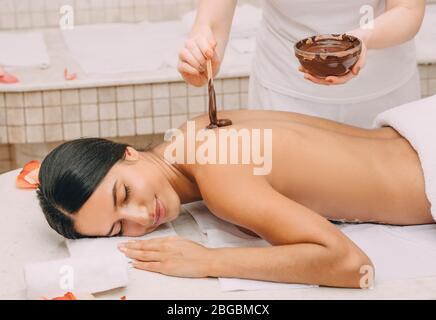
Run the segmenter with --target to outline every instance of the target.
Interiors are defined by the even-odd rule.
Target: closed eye
[[[130,198],[131,192],[130,186],[129,188],[127,185],[124,185],[125,191],[125,198],[123,202],[125,204],[127,204]]]

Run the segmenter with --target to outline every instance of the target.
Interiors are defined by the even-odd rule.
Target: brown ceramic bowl
[[[362,43],[360,39],[351,35],[343,34],[329,34],[325,35],[318,35],[299,40],[294,46],[295,55],[299,60],[301,65],[312,75],[319,78],[324,78],[328,76],[343,76],[349,73],[358,60],[360,56],[362,48]]]

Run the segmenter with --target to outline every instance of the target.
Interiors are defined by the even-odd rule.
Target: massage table
[[[130,269],[128,286],[94,294],[97,299],[120,299],[123,295],[130,299],[204,299],[208,300],[233,299],[270,299],[274,300],[285,299],[436,299],[436,277],[411,279],[377,284],[371,289],[354,289],[315,287],[269,290],[237,291],[222,291],[217,278],[202,278],[198,279],[174,277],[135,269]],[[65,240],[49,227],[42,212],[38,205],[35,191],[15,188],[15,179],[20,170],[14,170],[0,175],[0,217],[3,227],[0,233],[0,299],[26,299],[26,286],[23,274],[23,268],[28,264],[66,258],[68,253]],[[194,219],[186,210],[182,209],[181,215],[172,224],[178,235],[203,243],[204,237]]]

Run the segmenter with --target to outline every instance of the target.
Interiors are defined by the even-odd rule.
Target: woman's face
[[[155,163],[132,148],[128,146],[125,160],[119,162],[114,165],[91,196],[77,213],[72,215],[76,231],[85,236],[140,236],[153,231],[161,224],[174,220],[178,216],[180,207],[180,199],[164,174]]]

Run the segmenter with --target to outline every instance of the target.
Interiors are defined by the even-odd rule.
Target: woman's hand
[[[172,276],[196,278],[209,277],[209,264],[211,261],[211,251],[213,250],[203,246],[193,241],[177,236],[171,236],[169,237],[162,237],[149,240],[136,240],[123,243],[118,246],[120,250],[128,257],[133,259],[132,265],[136,268]]]
[[[210,27],[204,26],[203,27],[197,28],[185,42],[185,45],[179,53],[179,57],[178,70],[186,82],[195,86],[202,86],[207,82],[206,59],[212,59],[212,68],[214,77],[217,74],[222,60],[217,56],[216,49],[217,43]]]
[[[367,39],[362,32],[358,29],[346,33],[352,35],[353,35],[361,39],[362,43],[362,50],[359,59],[349,73],[343,76],[338,77],[336,76],[329,76],[323,79],[315,77],[309,73],[306,69],[301,66],[297,69],[304,74],[304,78],[317,84],[326,85],[340,85],[346,83],[358,75],[363,68],[365,67],[367,54]]]

